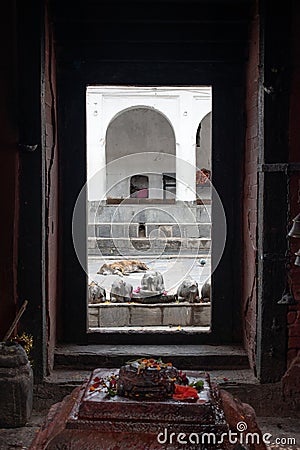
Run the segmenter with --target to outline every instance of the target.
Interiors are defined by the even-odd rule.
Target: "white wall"
[[[100,200],[106,198],[106,160],[105,156],[106,140],[106,132],[110,123],[123,111],[133,107],[141,106],[151,108],[163,114],[167,119],[174,130],[176,145],[176,175],[177,179],[176,196],[178,200],[189,201],[195,199],[196,137],[197,130],[199,123],[211,110],[212,97],[211,88],[206,86],[198,87],[123,87],[117,86],[113,87],[91,86],[87,88],[87,163],[89,184],[88,189],[88,200]],[[118,177],[118,169],[112,168],[112,176]],[[134,172],[134,165],[131,161],[130,166],[133,175],[141,171]]]
[[[205,168],[211,170],[211,159],[212,137],[212,114],[211,112],[203,118],[201,122],[200,139],[200,147],[196,147],[196,164],[198,169]]]

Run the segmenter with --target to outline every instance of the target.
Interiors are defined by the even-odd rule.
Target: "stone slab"
[[[188,306],[183,306],[179,305],[181,306],[167,306],[163,308],[163,319],[162,323],[163,325],[186,326],[191,325],[191,319],[192,315],[191,310],[194,307]]]
[[[112,305],[103,305],[99,307],[99,323],[100,327],[120,327],[128,325],[130,320],[130,314],[129,310],[128,305],[122,305],[118,306]]]
[[[100,326],[99,319],[99,313],[97,310],[97,314],[91,313],[89,309],[88,315],[88,319],[89,327],[96,328],[98,328]]]
[[[186,370],[197,369],[202,370],[221,369],[250,368],[246,351],[241,346],[235,345],[226,345],[222,346],[212,345],[126,345],[122,344],[118,345],[105,344],[87,345],[60,344],[56,347],[55,356],[55,368],[61,368],[66,366],[78,369],[92,369],[96,367],[117,367],[123,365],[126,361],[136,359],[143,357],[163,358],[171,362],[176,366]]]
[[[205,304],[195,304],[192,310],[192,315],[191,324],[194,326],[210,326],[211,322],[211,306],[210,302]]]
[[[143,325],[152,326],[161,325],[162,321],[162,311],[160,307],[140,306],[136,305],[130,309],[130,326],[145,326]]]

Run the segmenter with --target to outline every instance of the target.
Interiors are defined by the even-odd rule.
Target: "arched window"
[[[176,156],[176,147],[174,130],[168,119],[159,111],[153,108],[142,106],[135,106],[120,112],[109,124],[106,134],[106,159],[107,165],[106,169],[107,199],[108,203],[130,198],[137,198],[164,199],[163,190],[163,173],[170,172],[175,174],[176,170],[175,158],[171,159],[169,155]],[[127,157],[133,154],[133,158]]]

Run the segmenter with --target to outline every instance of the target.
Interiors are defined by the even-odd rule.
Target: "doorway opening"
[[[212,191],[210,179],[211,169],[211,136],[212,88],[208,86],[167,87],[89,86],[86,93],[87,107],[87,182],[88,238],[88,328],[90,332],[113,333],[136,332],[175,333],[182,329],[188,333],[209,333],[211,329],[211,223]]]

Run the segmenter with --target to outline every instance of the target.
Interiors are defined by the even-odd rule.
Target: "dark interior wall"
[[[292,74],[290,104],[290,126],[289,130],[290,138],[290,148],[289,163],[300,163],[300,130],[299,126],[300,116],[300,6],[299,2],[293,2],[293,11],[292,36],[291,45],[292,49],[291,60]],[[293,297],[298,301],[297,305],[289,307],[288,316],[288,328],[289,332],[288,349],[288,365],[292,362],[300,352],[300,267],[293,265],[295,258],[294,253],[300,249],[300,239],[290,238],[290,247],[292,259],[291,274]],[[290,219],[293,219],[296,215],[300,213],[300,176],[298,167],[298,171],[292,172],[290,182],[290,200],[291,204],[290,213]],[[290,221],[289,228],[293,225]]]
[[[3,338],[14,318],[16,313],[16,304],[17,298],[16,289],[17,267],[18,209],[18,167],[19,163],[18,152],[17,100],[16,79],[16,22],[15,1],[11,0],[1,1],[0,12],[0,41],[1,53],[0,76],[0,166],[1,170],[0,183],[0,201],[1,217],[0,250],[0,301],[1,305],[0,320],[0,340]]]
[[[258,213],[257,240],[258,253],[257,262],[257,337],[256,341],[257,353],[256,365],[258,378],[263,383],[278,382],[286,372],[288,340],[287,313],[288,308],[285,302],[287,291],[287,252],[288,248],[287,229],[289,218],[289,153],[290,147],[289,124],[289,117],[291,93],[291,73],[293,69],[291,62],[291,20],[293,16],[292,8],[295,2],[287,2],[283,11],[282,3],[269,0],[259,0],[260,22],[259,97],[258,123],[259,127],[258,134],[259,147],[258,158]]]
[[[249,360],[251,367],[255,366],[256,321],[257,283],[256,263],[257,253],[257,176],[258,142],[258,84],[259,72],[258,68],[259,64],[259,18],[258,11],[255,10],[253,19],[250,25],[249,42],[249,57],[246,70],[246,125],[245,146],[243,200],[243,258],[244,262],[243,275],[242,314],[245,347],[248,353]]]

